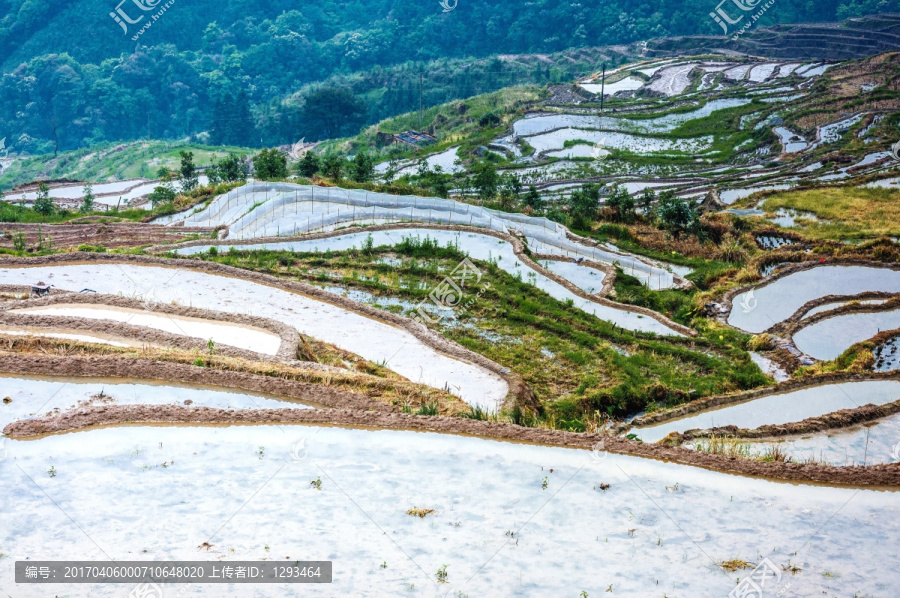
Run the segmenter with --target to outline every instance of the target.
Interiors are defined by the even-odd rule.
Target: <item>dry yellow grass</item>
[[[747,569],[753,567],[748,562],[738,559],[733,559],[731,560],[725,561],[721,564],[722,568],[728,571],[733,572],[742,569]]]
[[[406,511],[408,515],[417,516],[423,519],[426,515],[435,513],[435,509],[418,508],[414,507]]]
[[[828,222],[812,222],[804,232],[807,236],[818,238],[840,238],[881,235],[894,236],[900,234],[900,191],[885,188],[843,187],[831,187],[819,189],[792,191],[772,195],[763,202],[762,208],[768,212],[773,212],[781,208],[790,208],[811,213]]]
[[[240,358],[172,348],[159,348],[147,346],[139,348],[119,347],[79,341],[27,336],[11,336],[0,334],[0,353],[48,355],[60,357],[120,357],[187,364],[197,364],[198,359],[206,367],[219,370],[241,372],[270,377],[300,381],[364,395],[384,403],[409,406],[413,411],[424,404],[436,403],[440,415],[449,415],[468,410],[468,406],[461,399],[444,391],[408,381],[389,371],[390,377],[380,377],[367,372],[352,371],[338,372],[300,368],[269,361],[252,361]],[[371,371],[384,370],[371,364]]]

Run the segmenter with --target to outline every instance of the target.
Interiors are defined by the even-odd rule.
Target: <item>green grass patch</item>
[[[813,189],[781,192],[770,196],[762,203],[762,209],[772,213],[784,207],[813,214],[823,221],[805,221],[804,235],[820,239],[849,239],[883,235],[892,236],[900,235],[900,190],[875,187],[838,186]]]
[[[519,373],[534,390],[546,409],[541,421],[533,422],[520,413],[523,422],[582,431],[597,412],[619,416],[649,408],[674,405],[693,398],[760,386],[769,383],[744,350],[748,337],[733,331],[707,329],[699,338],[658,337],[629,332],[552,297],[490,263],[476,262],[485,274],[482,283],[490,282],[490,289],[467,289],[468,308],[432,326],[443,335]],[[465,254],[457,247],[445,247],[412,239],[392,247],[361,248],[339,252],[307,253],[232,250],[215,255],[203,254],[199,258],[315,284],[366,291],[374,302],[390,298],[402,300],[402,310],[407,316],[459,262]],[[685,303],[665,293],[652,300],[653,304],[678,313]],[[633,289],[633,282],[623,276],[623,289]]]

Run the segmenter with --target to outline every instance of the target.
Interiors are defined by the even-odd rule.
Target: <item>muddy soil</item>
[[[3,354],[0,358],[0,371],[16,374],[81,377],[92,376],[165,381],[206,385],[258,392],[296,399],[306,403],[336,409],[354,409],[363,411],[388,412],[400,409],[356,393],[336,389],[320,384],[315,384],[294,380],[164,361],[154,361],[112,356],[66,357],[43,355],[25,355]]]
[[[792,379],[773,386],[736,393],[703,398],[669,409],[648,414],[634,419],[632,425],[640,427],[654,425],[717,407],[744,402],[775,394],[784,393],[826,384],[855,381],[900,379],[900,372],[872,373],[837,372],[813,377],[798,379]]]
[[[13,249],[13,235],[20,233],[25,234],[27,247],[32,248],[38,245],[40,236],[44,237],[45,243],[50,242],[53,248],[60,249],[75,247],[84,244],[95,246],[102,245],[108,248],[121,248],[182,242],[197,234],[209,237],[214,229],[207,227],[169,227],[155,224],[124,222],[109,222],[107,223],[73,224],[38,224],[6,223],[0,224],[0,247]]]
[[[73,317],[28,315],[27,313],[15,314],[8,312],[19,309],[66,304],[110,306],[190,318],[241,325],[273,333],[281,338],[281,343],[275,357],[283,361],[297,360],[298,350],[301,341],[299,333],[295,329],[278,321],[262,317],[216,311],[158,302],[145,302],[139,299],[106,294],[65,292],[54,288],[48,296],[20,301],[7,301],[0,304],[0,321],[11,325],[18,321],[24,322],[30,317],[38,325],[51,325],[55,320],[69,322],[75,321],[83,323],[77,328],[112,334],[136,328],[144,329],[147,342],[181,347],[185,346],[184,339],[194,346],[195,340],[146,327],[135,326],[121,327],[114,322]],[[268,356],[244,350],[244,354],[253,354],[255,359],[267,359]],[[179,339],[183,340],[173,343],[172,339]]]
[[[222,410],[202,407],[126,405],[106,405],[80,409],[33,419],[16,421],[4,427],[3,433],[12,438],[24,439],[106,425],[243,424],[287,424],[332,425],[386,429],[398,429],[468,435],[486,438],[592,450],[599,459],[609,452],[663,460],[723,472],[782,480],[840,485],[900,488],[900,463],[866,466],[828,466],[800,463],[762,462],[742,460],[695,451],[682,447],[671,447],[591,434],[521,427],[516,425],[459,418],[420,416],[401,413],[350,411],[342,409],[304,409]]]
[[[841,410],[796,422],[777,425],[765,425],[755,429],[739,428],[733,425],[702,430],[696,429],[688,430],[681,434],[675,433],[669,435],[663,442],[678,444],[693,440],[714,437],[723,437],[747,439],[771,438],[804,434],[844,428],[877,420],[900,412],[900,400],[884,405],[867,404],[857,408]]]
[[[0,257],[0,267],[23,267],[62,264],[95,263],[126,264],[190,269],[210,274],[242,279],[304,295],[404,329],[425,344],[444,354],[479,366],[498,375],[506,380],[509,390],[503,409],[509,410],[517,406],[524,409],[539,410],[540,406],[531,389],[516,373],[487,358],[443,337],[420,323],[404,317],[366,305],[308,284],[279,278],[271,275],[249,271],[221,264],[194,259],[170,259],[140,255],[118,254],[103,254],[78,252],[28,258]]]

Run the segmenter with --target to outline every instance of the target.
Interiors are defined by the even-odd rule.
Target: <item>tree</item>
[[[306,136],[319,139],[339,137],[341,133],[357,131],[365,116],[365,104],[350,91],[345,89],[328,87],[318,89],[306,95],[303,110],[304,122],[309,129]]]
[[[608,195],[605,203],[607,207],[613,210],[615,215],[616,220],[627,223],[633,221],[635,214],[635,204],[634,200],[625,188],[617,185],[613,185],[613,189]]]
[[[398,172],[398,161],[396,157],[391,157],[389,160],[387,169],[385,171],[383,177],[385,182],[392,183]]]
[[[473,187],[473,182],[472,178],[463,172],[462,174],[457,175],[457,179],[460,192],[463,197],[468,197]]]
[[[82,204],[79,209],[81,213],[86,214],[92,212],[94,207],[94,203],[95,197],[92,190],[92,186],[89,182],[83,186],[83,197]]]
[[[322,171],[325,176],[336,182],[340,180],[345,167],[345,160],[341,157],[334,154],[330,154],[325,157],[322,166]]]
[[[288,174],[287,165],[287,157],[285,153],[276,149],[261,149],[260,153],[253,157],[254,170],[256,177],[261,180],[271,180],[287,178]]]
[[[359,182],[370,182],[374,177],[374,167],[372,159],[366,152],[358,152],[354,158],[352,165],[351,176],[354,181]]]
[[[474,175],[473,180],[473,184],[478,193],[479,197],[483,200],[491,199],[497,194],[497,190],[499,179],[496,168],[491,162],[479,162],[472,168]]]
[[[49,188],[45,183],[41,182],[39,185],[39,189],[34,204],[34,211],[47,217],[55,212],[55,206],[49,195]]]
[[[242,146],[251,146],[255,145],[256,139],[256,132],[248,100],[246,93],[242,90],[238,95],[235,101],[234,118],[234,123],[231,130],[231,144]]]
[[[513,206],[518,199],[522,188],[521,180],[514,174],[504,174],[500,179],[500,193],[501,205],[505,208],[509,208]]]
[[[640,205],[644,214],[649,216],[651,213],[653,203],[655,203],[657,199],[655,191],[649,187],[645,187],[642,191],[640,199]]]
[[[492,112],[488,112],[483,116],[479,120],[479,126],[483,128],[492,128],[500,125],[501,120],[497,115]]]
[[[249,166],[247,161],[243,156],[239,156],[235,154],[228,154],[217,162],[213,164],[207,169],[207,173],[210,183],[215,184],[226,182],[230,182],[245,181],[249,175]]]
[[[657,215],[663,228],[669,231],[677,239],[684,233],[698,234],[700,227],[699,216],[695,207],[683,199],[675,195],[674,191],[668,190],[660,193],[657,209]]]
[[[591,183],[584,183],[582,187],[573,191],[568,201],[569,213],[572,218],[572,227],[581,229],[589,228],[592,221],[596,219],[598,208],[600,194],[598,185]]]
[[[182,192],[189,192],[195,189],[198,185],[198,178],[196,168],[193,161],[193,152],[183,151],[179,151],[180,161],[180,174],[181,188]]]
[[[247,96],[242,90],[237,96],[233,97],[227,93],[216,100],[213,106],[213,113],[210,128],[210,142],[216,145],[233,145],[244,146],[253,145],[256,137],[256,132]]]
[[[301,176],[308,178],[310,178],[319,172],[321,167],[319,157],[315,152],[308,150],[298,164],[298,171]]]
[[[444,198],[448,197],[453,176],[448,173],[444,173],[443,168],[439,165],[435,166],[434,169],[426,168],[421,167],[424,161],[420,165],[419,173],[420,185],[430,189],[438,196]]]
[[[529,189],[525,196],[524,201],[527,206],[536,211],[541,211],[544,207],[544,200],[541,196],[535,185],[529,185]]]
[[[148,196],[152,207],[155,208],[159,205],[175,202],[176,194],[172,182],[172,176],[167,172],[161,179],[162,184],[155,187],[153,191]]]

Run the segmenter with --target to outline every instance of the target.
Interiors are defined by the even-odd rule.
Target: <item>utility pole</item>
[[[600,106],[601,114],[603,111],[603,107],[605,87],[605,64],[604,62],[602,67],[601,86],[601,108]]]
[[[420,71],[420,98],[419,121],[419,126],[421,130],[423,118],[423,75]]]

